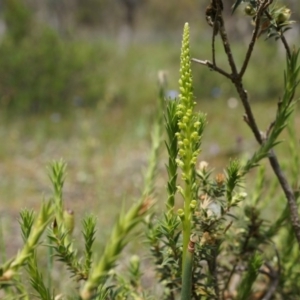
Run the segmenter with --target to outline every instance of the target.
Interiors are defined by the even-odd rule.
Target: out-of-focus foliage
[[[90,105],[102,97],[104,82],[103,76],[104,70],[94,67],[94,61],[106,55],[103,48],[97,46],[97,53],[95,48],[77,41],[65,41],[52,29],[45,25],[37,24],[28,9],[21,0],[14,0],[6,5],[5,16],[8,27],[7,31],[0,45],[0,106],[5,109],[26,113],[30,112],[59,111],[67,109],[70,104],[81,105]]]
[[[80,24],[89,25],[91,26],[99,24],[99,21],[104,17],[105,11],[105,0],[88,0],[84,1],[78,1],[78,8],[76,11],[75,17],[76,21]]]
[[[145,0],[120,0],[116,1],[102,0],[54,0],[50,1],[22,0],[4,0],[2,17],[7,28],[0,42],[0,108],[16,112],[39,112],[69,110],[73,104],[80,105],[93,106],[97,103],[111,103],[143,105],[154,95],[154,90],[149,92],[149,80],[154,82],[157,70],[166,68],[170,73],[178,67],[178,54],[179,36],[178,31],[185,21],[190,21],[193,29],[191,35],[195,48],[193,57],[204,55],[209,57],[211,40],[208,26],[205,21],[205,8],[210,3],[178,0],[175,7],[171,1]],[[262,60],[258,50],[252,58],[261,66],[261,72],[257,72],[256,68],[249,68],[245,78],[247,85],[255,84],[256,88],[250,97],[269,99],[278,97],[281,75],[272,69],[274,65]],[[235,96],[230,85],[225,83],[221,77],[217,77],[212,81],[203,69],[195,68],[193,73],[195,81],[195,95],[204,98],[227,98]],[[244,18],[243,11],[238,8],[234,15],[231,15],[231,4],[227,3],[223,9],[228,16],[228,32],[232,41],[240,44],[236,54],[237,60],[242,61],[243,46],[247,45],[244,32],[253,29],[250,18]],[[265,43],[261,37],[260,44],[260,51],[268,51],[270,60],[278,60],[278,47]],[[260,78],[267,78],[272,85],[265,86]],[[293,12],[293,18],[297,18],[297,7]],[[218,62],[226,64],[225,56]],[[169,77],[171,81],[176,78],[175,73]],[[137,88],[142,92],[137,99]],[[197,82],[204,83],[201,87]]]
[[[161,33],[156,30],[171,31],[180,30],[183,22],[188,21],[192,23],[202,24],[198,28],[200,32],[206,30],[204,25],[205,21],[204,19],[206,7],[210,4],[210,0],[202,1],[183,0],[171,1],[147,0],[70,0],[54,0],[50,1],[30,0],[23,0],[36,12],[43,15],[51,16],[47,21],[51,23],[55,18],[62,19],[59,26],[66,27],[79,28],[85,26],[93,30],[101,30],[113,34],[123,25],[128,21],[128,14],[132,14],[134,19],[135,27],[136,31],[142,31],[146,29],[156,33]],[[231,34],[236,32],[240,38],[241,24],[237,24],[231,15],[233,6],[236,1],[232,0],[224,2],[224,12],[228,17],[228,23],[227,27]],[[299,13],[299,6],[297,0],[289,0],[288,6],[293,10],[293,19],[298,19]],[[243,2],[240,8],[236,9],[242,11],[245,5]]]
[[[8,33],[15,42],[22,40],[31,30],[33,15],[32,13],[22,0],[4,0],[3,4],[5,8],[4,13],[4,20],[6,23]]]

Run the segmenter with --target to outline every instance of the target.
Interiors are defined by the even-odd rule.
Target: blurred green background
[[[157,106],[157,73],[163,69],[168,75],[168,87],[170,96],[177,93],[177,86],[182,29],[185,22],[189,22],[191,27],[191,50],[194,57],[201,59],[211,59],[211,29],[205,21],[205,9],[209,1],[178,0],[174,1],[146,0],[0,0],[0,175],[1,219],[4,231],[17,230],[17,225],[12,227],[20,209],[26,207],[38,207],[41,199],[51,194],[50,182],[47,177],[46,164],[62,157],[69,163],[64,195],[67,207],[73,209],[78,219],[86,212],[93,212],[99,215],[99,225],[113,224],[116,213],[123,202],[130,203],[139,195],[149,150],[150,130]],[[201,158],[209,161],[218,170],[222,170],[228,158],[253,152],[256,146],[250,131],[242,120],[243,111],[231,83],[220,76],[199,65],[194,65],[195,96],[200,109],[208,114],[208,127],[204,137]],[[281,43],[261,37],[257,42],[252,61],[245,77],[245,86],[248,91],[260,127],[263,131],[274,118],[276,103],[281,95],[285,55]],[[231,16],[232,1],[224,1],[228,32],[238,66],[242,64],[252,31],[251,19],[244,15],[242,8]],[[217,41],[217,64],[228,70],[227,59],[222,51],[222,45]],[[299,23],[286,35],[291,44],[299,45]],[[300,9],[297,0],[284,2],[293,10],[292,18],[299,21]],[[157,183],[159,202],[164,202],[164,181],[160,178]],[[163,152],[160,166],[161,178],[165,176]],[[21,239],[9,240],[9,248],[21,243]]]

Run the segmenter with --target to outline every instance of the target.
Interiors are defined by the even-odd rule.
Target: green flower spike
[[[177,165],[182,171],[181,175],[185,185],[179,189],[184,199],[184,218],[181,217],[183,229],[183,270],[185,263],[187,250],[191,234],[191,225],[193,209],[194,206],[193,199],[196,199],[196,185],[195,166],[197,162],[197,158],[200,151],[200,141],[205,122],[205,116],[194,112],[195,105],[193,93],[189,38],[189,25],[186,23],[184,27],[183,38],[181,52],[180,74],[179,87],[180,89],[179,102],[177,106],[177,111],[179,132],[177,133],[178,147],[178,152]]]

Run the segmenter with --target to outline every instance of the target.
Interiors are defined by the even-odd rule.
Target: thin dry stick
[[[218,17],[223,6],[221,5],[220,5],[219,1],[217,1],[215,2],[216,6],[216,14],[215,19],[213,25],[212,43],[212,57],[213,65],[216,65],[216,59],[215,42],[215,38],[219,29],[218,18]]]
[[[247,122],[249,125],[255,137],[260,144],[263,142],[260,132],[258,128],[248,100],[248,95],[246,90],[244,89],[242,79],[239,75],[237,69],[232,53],[231,48],[227,34],[224,24],[222,12],[220,15],[221,20],[220,25],[220,33],[224,49],[226,54],[228,58],[229,64],[231,68],[232,73],[231,75],[231,79],[234,84],[242,102],[246,113],[247,118]]]
[[[205,60],[205,61],[194,58],[192,58],[191,61],[207,66],[209,69],[217,72],[221,74],[231,80],[232,80],[232,76],[228,73],[222,69],[218,67],[208,60]]]
[[[215,40],[216,34],[213,34],[212,37],[212,57],[213,65],[216,66],[216,62],[215,47]],[[214,24],[214,28],[216,25],[216,21]],[[215,27],[213,30],[215,31]]]
[[[266,8],[267,7],[272,3],[268,3],[265,5],[261,5],[258,10],[255,20],[255,27],[253,31],[251,40],[247,51],[246,56],[239,74],[239,77],[242,78],[246,70],[252,54],[254,47],[255,44],[259,33],[261,16]]]
[[[269,276],[270,280],[269,289],[261,300],[270,300],[273,296],[275,293],[278,286],[281,274],[281,266],[280,257],[277,249],[275,248],[274,248],[277,260],[277,270],[275,270],[272,266],[267,263],[265,265],[268,267],[269,271]]]

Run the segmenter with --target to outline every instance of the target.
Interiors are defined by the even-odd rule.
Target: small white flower
[[[201,161],[199,164],[199,170],[201,171],[205,171],[208,167],[209,164],[205,161]]]
[[[247,197],[247,193],[245,192],[241,192],[240,194],[240,198],[243,200]]]
[[[216,217],[220,217],[221,215],[221,208],[220,204],[214,201],[211,201],[207,209],[207,213],[208,217],[214,216]]]
[[[217,217],[220,217],[221,215],[221,205],[213,199],[206,195],[205,199],[202,201],[201,208],[205,210],[206,210],[208,218],[209,217],[213,216]]]

